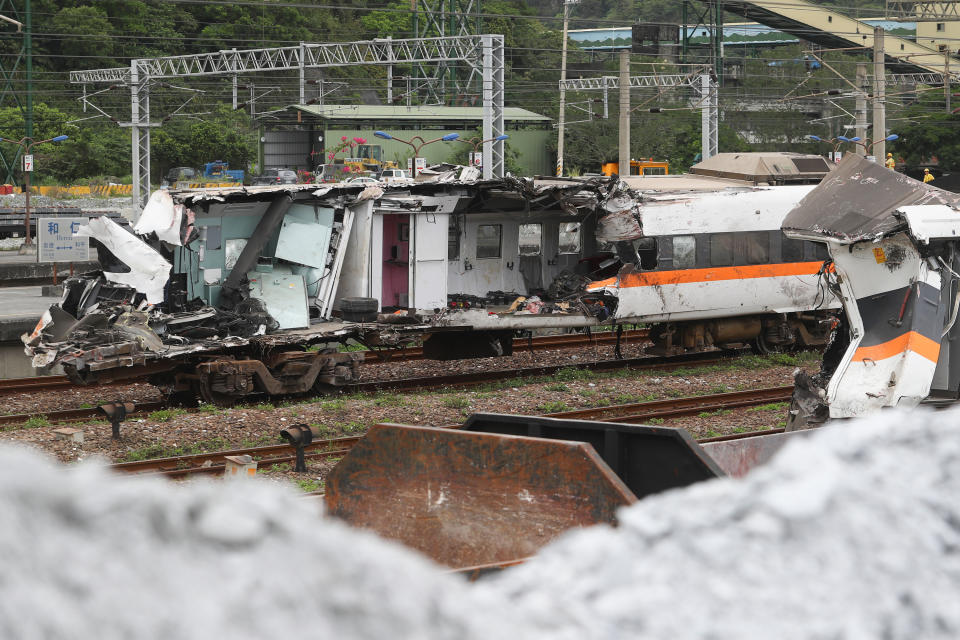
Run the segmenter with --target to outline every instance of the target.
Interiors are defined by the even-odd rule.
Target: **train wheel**
[[[200,376],[197,382],[197,395],[205,402],[219,407],[228,408],[234,406],[237,402],[239,398],[235,396],[213,390],[213,383],[212,376]]]
[[[776,343],[772,343],[767,340],[765,332],[762,331],[759,335],[750,342],[751,349],[755,354],[764,356],[779,353],[783,353],[788,351],[792,348],[793,344]]]
[[[97,374],[88,370],[86,371],[80,371],[75,367],[64,364],[63,367],[64,372],[70,382],[75,385],[82,386],[89,386],[95,384],[97,381]]]

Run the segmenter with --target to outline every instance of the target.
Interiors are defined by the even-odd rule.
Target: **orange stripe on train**
[[[768,264],[661,271],[654,271],[626,274],[619,279],[619,288],[625,288],[660,285],[754,279],[758,278],[812,275],[817,274],[824,263],[818,261],[776,264]],[[615,277],[589,283],[588,290],[609,286],[617,286],[619,278]]]
[[[867,347],[861,347],[856,350],[852,359],[854,361],[862,361],[867,360],[878,361],[898,355],[906,351],[911,351],[935,363],[938,361],[940,347],[939,343],[916,332],[910,331],[889,341],[880,344]]]

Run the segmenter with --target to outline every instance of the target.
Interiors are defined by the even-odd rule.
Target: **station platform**
[[[60,296],[43,295],[43,286],[25,286],[23,287],[0,287],[0,343],[14,342],[19,343],[22,334],[33,330],[42,314],[53,304],[60,301]]]
[[[0,288],[47,284],[53,284],[54,267],[56,267],[58,283],[69,276],[71,271],[71,263],[38,263],[36,255],[21,255],[16,250],[0,251]],[[99,263],[95,261],[73,262],[73,273],[82,273],[99,269]]]

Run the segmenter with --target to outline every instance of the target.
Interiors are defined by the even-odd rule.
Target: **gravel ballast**
[[[720,479],[654,496],[621,511],[619,528],[600,526],[566,534],[527,563],[472,586],[406,550],[318,515],[316,501],[294,499],[294,493],[262,482],[170,484],[159,480],[113,476],[96,463],[60,467],[32,452],[4,447],[0,452],[0,505],[6,522],[0,533],[0,636],[12,638],[73,638],[330,637],[356,639],[525,638],[575,639],[643,638],[768,640],[953,639],[960,635],[960,500],[960,433],[955,428],[960,411],[887,413],[875,419],[843,422],[789,445],[771,463],[740,480]]]

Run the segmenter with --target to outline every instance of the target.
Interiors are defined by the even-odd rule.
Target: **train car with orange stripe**
[[[654,323],[651,335],[658,349],[665,352],[748,343],[761,352],[795,346],[822,346],[829,332],[830,312],[840,305],[822,281],[828,253],[821,243],[786,238],[779,228],[786,214],[814,187],[810,185],[725,189],[711,193],[648,195],[639,209],[640,233],[614,238],[620,254],[635,250],[640,259],[630,262],[613,277],[590,283],[587,292],[606,295],[615,300],[614,321]],[[598,233],[602,237],[605,230],[601,223]]]
[[[887,407],[914,407],[932,395],[953,399],[960,397],[960,358],[950,352],[960,338],[957,322],[960,296],[960,196],[932,187],[854,155],[844,160],[834,174],[814,190],[784,220],[783,229],[792,238],[819,242],[829,251],[834,267],[828,284],[842,302],[844,314],[834,342],[826,352],[821,370],[816,376],[797,374],[790,428],[804,426],[829,419],[864,416]]]

